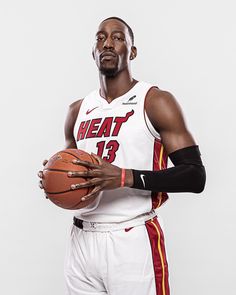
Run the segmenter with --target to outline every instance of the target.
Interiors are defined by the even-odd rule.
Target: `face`
[[[133,59],[136,55],[136,48],[132,45],[132,41],[127,28],[123,23],[119,21],[114,19],[110,19],[101,23],[95,36],[96,40],[93,50],[93,56],[100,72],[102,74],[109,77],[113,77],[117,75],[116,74],[125,69],[129,67],[130,59]]]

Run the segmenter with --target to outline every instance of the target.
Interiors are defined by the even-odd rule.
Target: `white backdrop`
[[[205,295],[236,294],[235,243],[236,222],[235,215],[236,198],[234,157],[235,151],[235,70],[236,66],[235,15],[235,1],[200,0],[196,1],[182,0],[174,1],[111,1],[47,0],[35,1],[0,0],[0,65],[1,189],[0,224],[1,237],[0,248],[0,294],[39,295],[64,294],[63,266],[65,248],[73,213],[59,208],[49,202],[38,188],[37,172],[41,167],[41,161],[64,147],[63,125],[69,104],[98,86],[98,74],[91,55],[91,51],[97,26],[103,18],[115,15],[125,19],[134,30],[138,56],[133,63],[134,78],[157,84],[161,88],[171,91],[181,104],[189,127],[200,147],[207,172],[207,187],[202,195],[186,194],[171,194],[170,201],[159,211],[164,220],[169,259],[172,295]]]

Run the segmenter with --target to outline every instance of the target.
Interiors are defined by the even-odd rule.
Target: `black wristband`
[[[185,148],[176,151],[170,154],[169,156],[175,167],[169,168],[163,170],[157,171],[148,171],[132,170],[133,174],[134,182],[132,187],[137,189],[148,190],[155,192],[189,192],[200,193],[204,189],[206,176],[204,167],[201,160],[200,156],[200,152],[198,146],[193,146]]]

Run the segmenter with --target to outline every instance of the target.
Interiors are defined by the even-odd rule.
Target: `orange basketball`
[[[71,189],[71,185],[81,183],[86,181],[86,178],[77,177],[73,178],[68,176],[68,171],[85,171],[88,169],[80,165],[74,164],[71,162],[75,159],[78,159],[91,162],[97,164],[97,162],[91,155],[86,152],[82,150],[74,149],[66,149],[59,152],[52,156],[44,167],[43,174],[42,182],[47,198],[51,200],[56,205],[65,209],[77,209],[85,207],[93,201],[95,197],[85,201],[81,201],[81,198],[89,193],[94,188],[82,188],[74,190]]]

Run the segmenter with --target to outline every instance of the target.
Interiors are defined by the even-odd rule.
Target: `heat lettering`
[[[90,124],[90,120],[86,121],[81,122],[78,132],[77,137],[77,141],[82,140],[80,139],[84,139],[86,133],[89,125]]]
[[[112,136],[117,136],[123,123],[127,122],[127,121],[131,115],[132,116],[134,113],[133,109],[132,111],[128,112],[125,117],[116,117],[114,120],[115,124],[116,123],[113,131]]]
[[[103,137],[101,136],[108,137],[109,137],[111,132],[112,122],[113,121],[113,117],[109,117],[105,118],[97,134],[97,137]]]
[[[133,110],[129,112],[123,117],[109,117],[105,118],[102,122],[102,118],[98,118],[86,121],[81,122],[77,135],[77,141],[89,138],[99,137],[99,138],[103,137],[118,136],[119,133],[123,124],[127,122],[130,117],[134,114],[134,110]]]
[[[93,119],[90,124],[87,135],[86,134],[86,138],[89,138],[96,137],[97,132],[96,134],[96,132],[99,128],[99,123],[101,122],[101,118],[97,118],[99,119]]]

